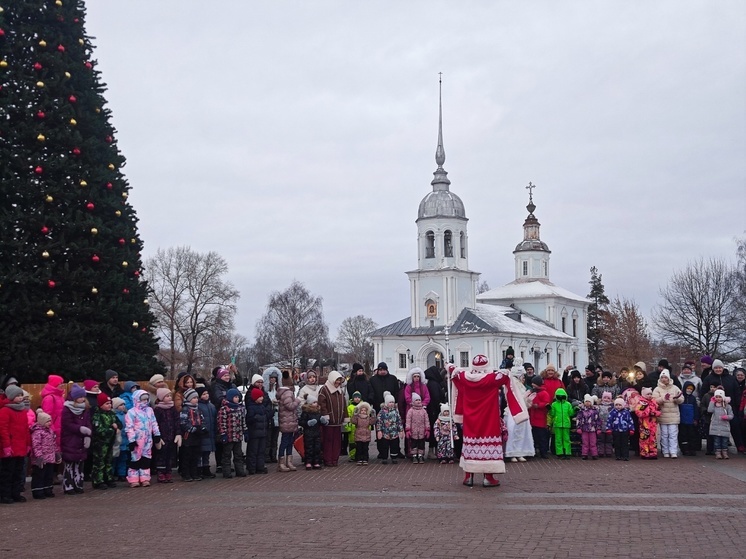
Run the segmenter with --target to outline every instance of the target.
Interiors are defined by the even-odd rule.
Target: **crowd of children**
[[[148,487],[154,474],[158,483],[173,483],[172,472],[176,466],[183,482],[197,481],[220,473],[226,478],[268,473],[267,462],[278,462],[278,472],[294,472],[293,449],[297,449],[307,471],[336,466],[340,454],[348,454],[350,461],[362,466],[370,463],[369,446],[375,440],[380,464],[397,463],[404,453],[416,464],[425,463],[427,446],[439,464],[453,464],[459,457],[460,427],[452,418],[445,383],[434,387],[438,380],[413,367],[397,398],[387,389],[377,403],[375,390],[386,380],[384,372],[373,389],[357,364],[350,379],[333,370],[323,384],[317,384],[316,372],[305,373],[300,391],[292,378],[273,367],[253,377],[242,398],[229,367],[215,369],[211,384],[189,374],[180,374],[173,392],[157,374],[143,388],[131,380],[120,385],[115,371],[107,371],[104,383],[66,386],[61,376],[49,375],[38,411],[31,411],[29,395],[13,381],[6,383],[0,397],[0,503],[22,502],[27,468],[31,467],[31,494],[35,500],[53,497],[56,473],[61,472],[61,486],[66,496],[84,493],[84,479],[89,479],[94,489],[105,490],[125,481],[131,487]],[[511,358],[507,363],[528,409],[529,422],[521,425],[505,417],[509,437],[515,438],[505,457],[515,462],[535,456],[546,459],[551,449],[560,460],[579,455],[584,460],[615,456],[616,460],[629,461],[631,450],[643,459],[657,459],[659,447],[666,458],[697,454],[706,438],[706,453],[727,460],[730,438],[743,450],[733,425],[742,419],[746,393],[746,372],[738,369],[732,377],[740,391],[735,403],[729,374],[718,360],[710,360],[711,370],[698,377],[688,365],[677,378],[661,365],[657,375],[647,375],[644,362],[617,375],[588,368],[584,379],[577,371],[566,371],[562,381],[551,363],[538,376],[531,365]],[[216,468],[210,469],[213,454]]]

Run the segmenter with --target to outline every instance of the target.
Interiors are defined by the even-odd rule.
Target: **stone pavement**
[[[402,557],[534,558],[620,557],[733,558],[742,556],[746,526],[746,457],[736,456],[727,461],[701,456],[671,460],[617,462],[611,458],[592,461],[550,459],[508,464],[501,488],[463,487],[461,471],[454,465],[404,463],[361,467],[341,461],[339,467],[318,471],[260,475],[237,479],[218,479],[134,489],[87,490],[83,495],[65,497],[56,486],[56,499],[0,506],[0,558],[133,556],[214,558],[239,557],[273,558]]]

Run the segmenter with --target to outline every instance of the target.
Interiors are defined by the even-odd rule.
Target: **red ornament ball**
[[[43,66],[38,62],[35,62],[33,66],[34,70],[38,71],[42,70]]]
[[[77,148],[73,148],[72,152],[74,156],[80,156],[81,152],[81,150],[80,149],[76,147]]]
[[[51,288],[55,288],[56,284],[53,280],[48,280],[48,287]]]
[[[113,186],[111,182],[109,182],[106,184],[106,188],[110,190],[114,187]]]
[[[59,46],[58,44],[57,50],[60,52],[65,52],[65,48],[61,43]]]
[[[105,139],[106,142],[108,143],[112,143],[113,141],[113,140],[112,136],[107,136]]]
[[[73,95],[70,95],[68,99],[70,103],[75,103],[77,102],[77,98]]]
[[[93,66],[90,62],[86,62],[85,65],[86,68],[90,70]]]
[[[43,172],[43,168],[41,166],[37,166],[34,170],[35,173],[38,174],[42,174]]]
[[[36,117],[39,119],[44,119],[46,115],[45,114],[44,112],[40,110],[40,111],[37,112]]]
[[[42,234],[47,235],[49,232],[49,228],[47,226],[43,226],[41,229]]]
[[[95,205],[91,202],[89,202],[86,204],[86,208],[90,211],[92,211],[95,209]]]
[[[100,261],[100,257],[98,255],[94,254],[91,259],[94,263],[98,263]]]
[[[5,33],[3,29],[0,29],[0,37],[2,37],[6,34]]]
[[[126,242],[124,238],[120,238],[119,241],[118,241],[121,246],[124,246]]]
[[[122,291],[124,295],[129,294],[129,289],[125,288]]]
[[[134,275],[135,277],[139,277],[140,276],[140,272],[136,270],[134,273]]]

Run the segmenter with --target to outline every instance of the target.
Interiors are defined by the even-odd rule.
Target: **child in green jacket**
[[[562,387],[556,390],[554,400],[551,405],[548,415],[548,425],[554,434],[555,442],[555,452],[557,457],[563,459],[571,456],[570,432],[572,425],[572,418],[575,414],[575,410],[567,399],[567,393]]]

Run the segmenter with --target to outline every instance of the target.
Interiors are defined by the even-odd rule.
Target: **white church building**
[[[387,362],[390,372],[403,380],[411,367],[442,366],[451,359],[457,366],[467,366],[475,355],[484,353],[495,367],[499,366],[508,347],[513,347],[516,356],[533,364],[538,373],[550,362],[560,369],[571,363],[582,369],[588,362],[587,335],[587,299],[555,285],[549,279],[550,249],[540,238],[540,223],[535,216],[531,182],[529,188],[528,215],[523,225],[523,239],[514,249],[515,279],[507,285],[476,295],[480,273],[470,270],[466,211],[462,200],[450,190],[450,181],[444,168],[445,158],[442,135],[442,106],[441,102],[436,162],[432,190],[420,202],[417,221],[417,269],[407,272],[410,284],[410,316],[392,324],[379,328],[371,334],[376,363]]]

